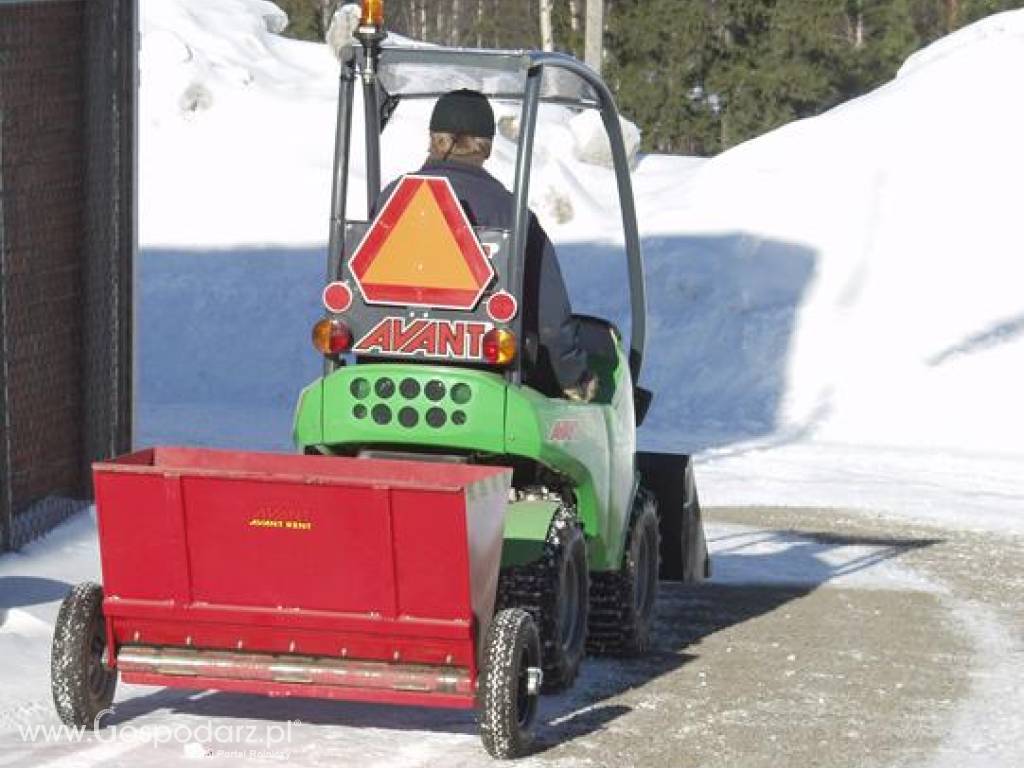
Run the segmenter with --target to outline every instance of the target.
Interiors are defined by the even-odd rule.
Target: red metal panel
[[[104,603],[106,614],[115,618],[126,618],[153,621],[167,620],[188,623],[233,624],[245,626],[279,627],[344,632],[354,632],[372,635],[396,634],[402,636],[411,635],[444,639],[459,639],[471,637],[470,623],[462,620],[447,621],[443,620],[402,618],[397,620],[371,614],[354,614],[269,607],[232,606],[197,604],[178,606],[169,601],[145,601],[108,599]]]
[[[465,515],[468,550],[471,554],[468,576],[471,593],[472,608],[478,622],[477,637],[482,645],[482,639],[486,637],[493,614],[496,596],[503,540],[505,510],[508,498],[507,488],[503,486],[491,487],[477,485],[466,492],[469,496]]]
[[[278,607],[395,615],[392,573],[385,567],[390,544],[387,490],[329,485],[305,485],[292,482],[254,483],[241,480],[202,477],[185,479],[187,525],[194,600],[205,603]]]
[[[335,483],[357,486],[413,487],[428,490],[461,490],[475,483],[491,479],[508,471],[498,467],[465,464],[369,459],[351,459],[336,457],[175,447],[156,447],[120,457],[111,461],[94,463],[95,474],[139,473],[157,476],[176,471],[192,476],[243,477],[258,482],[275,482],[289,478],[310,484]]]
[[[391,492],[394,527],[395,581],[398,586],[400,614],[410,617],[473,620],[469,589],[469,568],[465,526],[465,502],[462,494],[434,495],[411,490],[395,490]]]
[[[100,536],[103,582],[106,595],[128,598],[173,600],[186,603],[189,599],[186,550],[179,508],[167,502],[168,481],[158,476],[142,475],[111,476],[97,473],[95,479],[98,527]]]

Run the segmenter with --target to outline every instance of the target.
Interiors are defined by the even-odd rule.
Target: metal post
[[[348,172],[355,77],[352,60],[342,63],[339,84],[338,106],[332,188],[331,212],[329,236],[327,268],[327,280],[331,281],[340,277],[340,264],[344,247],[344,230],[346,215]]]
[[[342,62],[339,83],[338,107],[332,187],[331,212],[327,260],[327,283],[340,278],[344,247],[352,114],[355,80],[354,63],[351,58]],[[323,374],[326,378],[339,367],[332,359],[324,358]]]
[[[511,257],[509,263],[509,284],[516,296],[522,296],[525,267],[525,255],[529,230],[530,212],[528,206],[530,177],[535,131],[543,73],[543,67],[534,67],[528,70],[523,96],[522,110],[520,120],[520,132],[514,186],[513,223],[511,242]],[[520,383],[522,374],[521,367],[517,366],[513,372],[512,378],[515,383]]]
[[[629,362],[633,383],[638,383],[645,348],[647,307],[642,255],[628,160],[626,154],[617,110],[609,95],[607,100],[603,99],[601,114],[610,143],[618,187],[621,213],[628,262],[631,302],[631,321]]]
[[[589,67],[568,56],[554,53],[534,55],[533,59],[537,65],[566,70],[575,74],[588,83],[597,96],[600,104],[602,120],[609,139],[618,188],[629,275],[631,310],[631,323],[629,364],[634,383],[638,382],[646,344],[646,297],[643,260],[631,183],[631,175],[614,98],[607,86]]]
[[[81,468],[81,482],[87,494],[91,489],[91,463],[130,450],[132,440],[133,284],[136,244],[136,90],[138,17],[136,0],[105,0],[86,4],[84,29],[86,57],[85,100],[85,134],[86,144],[82,286],[84,301],[82,350],[85,368],[82,378],[83,422]]]
[[[10,456],[10,428],[8,402],[8,395],[7,314],[6,279],[0,279],[0,554],[10,548],[12,543],[13,519],[13,500],[11,490],[9,466]],[[0,109],[0,275],[6,276],[6,254],[3,163],[3,148],[4,114]]]
[[[367,219],[371,218],[380,193],[380,125],[378,89],[376,74],[371,72],[368,76],[365,72],[363,85],[366,159],[367,207]]]

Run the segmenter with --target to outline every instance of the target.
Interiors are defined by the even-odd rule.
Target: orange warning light
[[[478,240],[447,178],[410,175],[403,177],[351,257],[348,268],[366,303],[462,310],[473,310],[495,275],[493,268]]]
[[[313,346],[322,354],[326,356],[334,356],[347,351],[351,346],[353,341],[351,332],[347,325],[339,320],[326,318],[317,322],[312,329],[312,338]]]
[[[363,0],[360,22],[360,26],[364,26],[383,27],[384,21],[384,13],[383,0]]]
[[[484,360],[495,365],[507,365],[515,359],[516,351],[516,336],[508,330],[495,328],[490,330],[484,335],[482,343],[482,352]]]

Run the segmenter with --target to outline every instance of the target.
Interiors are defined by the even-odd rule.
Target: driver
[[[582,401],[592,400],[596,390],[596,379],[586,368],[586,357],[578,342],[578,324],[572,317],[568,296],[552,244],[533,213],[529,212],[529,227],[526,248],[522,299],[524,339],[532,337],[537,341],[536,363],[523,371],[523,382],[548,396],[563,396]],[[473,226],[511,230],[513,226],[513,195],[482,167],[491,154],[495,125],[493,111],[486,97],[477,91],[463,89],[447,93],[438,100],[431,116],[428,158],[416,174],[447,177]],[[381,194],[380,201],[387,201],[398,181],[391,183]]]

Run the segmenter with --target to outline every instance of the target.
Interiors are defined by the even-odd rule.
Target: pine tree
[[[997,11],[1024,7],[1024,0],[606,0],[606,78],[623,113],[641,126],[646,151],[711,155],[790,121],[814,115],[891,79],[908,54],[949,32]],[[587,0],[412,0],[388,0],[388,27],[396,32],[435,43],[506,48],[539,48],[541,44],[541,9],[550,7],[555,49],[583,55],[583,17]],[[322,40],[331,14],[342,0],[275,0],[291,17],[287,35],[303,39]]]

